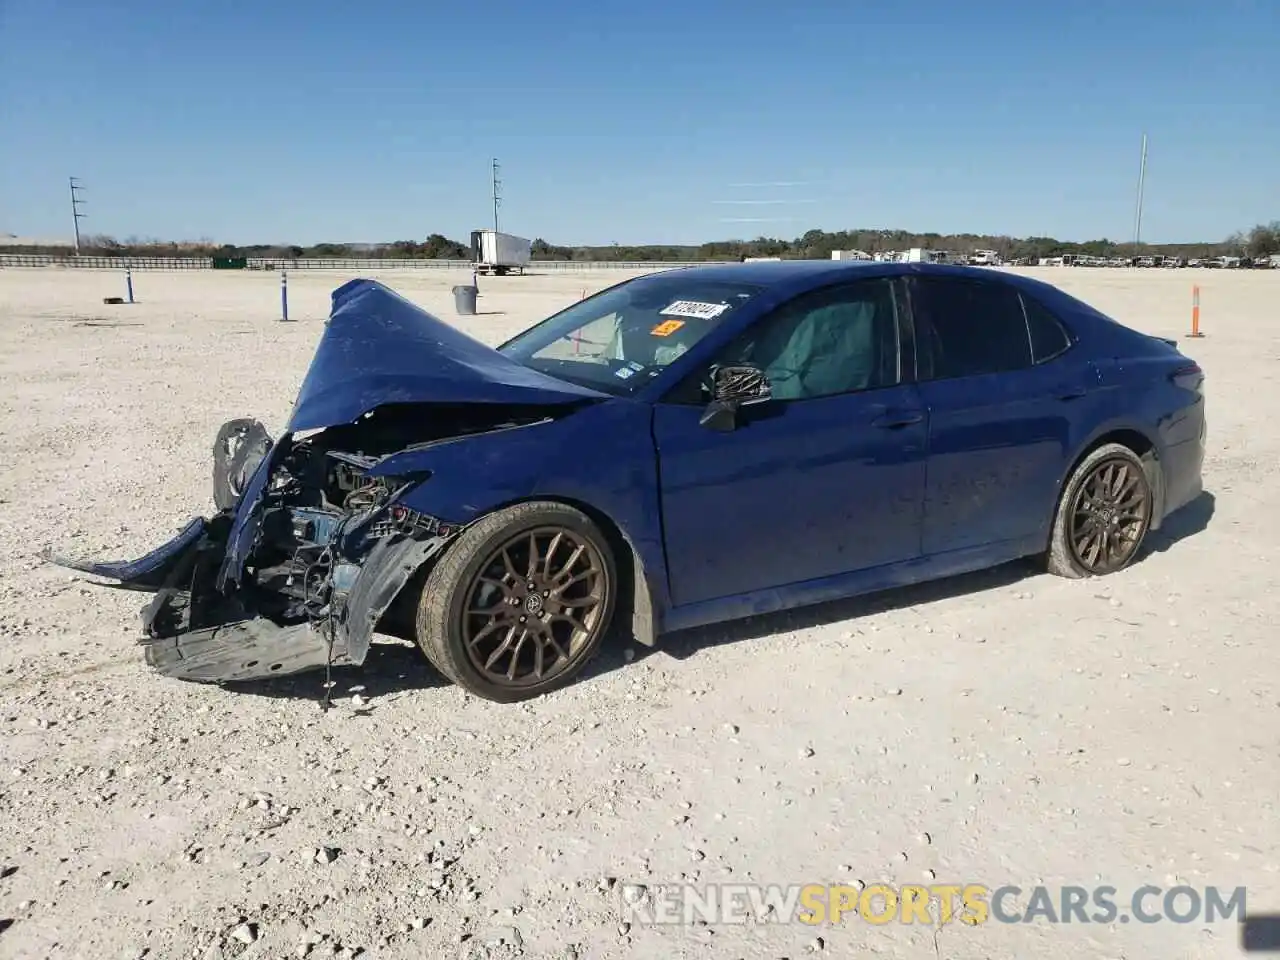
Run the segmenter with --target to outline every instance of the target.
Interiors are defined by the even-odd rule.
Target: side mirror
[[[699,421],[702,426],[721,431],[731,431],[737,427],[737,412],[740,407],[763,402],[771,399],[771,387],[767,377],[759,368],[744,364],[717,366],[711,372],[710,390],[712,398]]]

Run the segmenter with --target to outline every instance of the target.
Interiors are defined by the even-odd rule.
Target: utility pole
[[[1140,242],[1143,206],[1143,199],[1145,180],[1145,173],[1147,162],[1147,136],[1144,132],[1142,139],[1140,170],[1137,191],[1137,198],[1134,233],[1134,254],[1137,255]]]
[[[499,208],[501,201],[501,197],[500,192],[501,182],[498,177],[499,167],[498,161],[495,157],[492,161],[492,189],[493,211],[493,228],[496,235],[499,229]]]
[[[69,178],[71,201],[73,216],[75,255],[79,257],[81,244],[79,220],[87,217],[78,208],[85,203],[77,195],[84,189],[77,178],[73,176]]]

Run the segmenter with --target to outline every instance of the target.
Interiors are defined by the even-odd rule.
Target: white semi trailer
[[[522,274],[530,261],[532,244],[530,240],[488,229],[484,229],[471,232],[471,246],[477,273],[503,275],[513,270],[517,270]]]

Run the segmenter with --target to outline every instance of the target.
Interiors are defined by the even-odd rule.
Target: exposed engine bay
[[[411,637],[413,592],[403,589],[458,533],[461,525],[421,513],[398,501],[404,492],[430,479],[429,473],[389,478],[368,473],[383,457],[478,433],[524,426],[548,419],[546,409],[469,405],[457,408],[404,404],[378,408],[355,423],[322,429],[300,439],[286,434],[277,445],[257,420],[231,420],[220,429],[214,444],[213,486],[217,515],[192,521],[173,541],[142,559],[123,563],[85,563],[49,557],[60,564],[118,581],[119,587],[157,592],[143,613],[147,662],[164,674],[189,679],[219,682],[290,674],[314,668],[363,662],[375,630]],[[237,528],[253,530],[243,569],[228,571],[229,547]]]
[[[426,477],[391,480],[368,476],[366,471],[377,459],[378,446],[367,442],[356,453],[333,447],[344,439],[339,430],[328,430],[312,438],[295,442],[273,470],[260,507],[261,528],[241,587],[259,594],[258,610],[279,624],[325,620],[342,603],[369,552],[380,540],[449,537],[454,527],[389,501],[406,487]],[[220,468],[231,475],[232,484],[240,480],[235,474],[251,475],[259,464],[236,457],[221,465],[215,448],[215,487]],[[261,426],[254,424],[240,449],[260,450],[257,436]]]

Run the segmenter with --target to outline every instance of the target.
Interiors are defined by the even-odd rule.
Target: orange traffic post
[[[1200,289],[1198,285],[1193,285],[1191,332],[1188,337],[1195,338],[1200,338],[1205,335],[1200,331]]]

